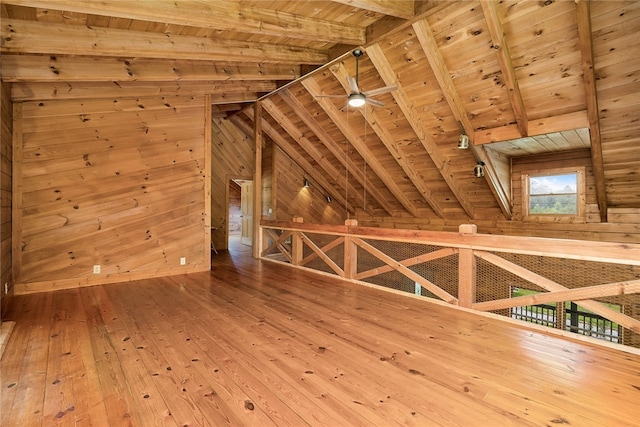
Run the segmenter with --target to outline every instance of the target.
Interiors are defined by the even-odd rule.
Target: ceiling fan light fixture
[[[362,94],[358,93],[354,93],[350,95],[349,94],[348,101],[349,106],[357,108],[361,107],[365,104],[366,100],[366,97]]]

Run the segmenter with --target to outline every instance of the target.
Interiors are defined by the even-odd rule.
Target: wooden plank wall
[[[14,119],[21,129],[14,142],[14,189],[13,226],[14,272],[17,290],[29,292],[168,275],[210,269],[208,208],[209,149],[207,109],[204,96],[155,96],[144,98],[118,98],[87,100],[50,100],[15,103]],[[100,265],[100,274],[95,274],[94,265]],[[181,257],[186,257],[186,265],[181,265]]]
[[[274,147],[274,166],[273,177],[274,185],[277,189],[276,198],[275,220],[290,220],[295,216],[302,216],[305,222],[343,225],[347,215],[343,207],[334,201],[327,202],[326,197],[328,193],[316,182],[309,178],[297,164],[279,148]],[[310,183],[309,189],[304,187],[305,178],[309,179]]]
[[[0,151],[1,155],[0,172],[0,245],[1,249],[0,258],[0,285],[2,288],[0,291],[0,322],[5,309],[9,303],[13,290],[13,281],[11,268],[12,264],[12,246],[11,239],[12,235],[11,214],[12,190],[12,107],[10,85],[9,83],[2,83],[0,90],[0,112],[2,124],[0,134]],[[5,294],[5,283],[9,291],[9,294]]]

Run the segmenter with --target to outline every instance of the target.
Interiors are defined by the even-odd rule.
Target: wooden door
[[[253,181],[244,181],[241,185],[241,201],[242,221],[241,240],[242,244],[252,246],[253,228]]]

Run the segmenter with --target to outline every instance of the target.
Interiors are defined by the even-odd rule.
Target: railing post
[[[357,246],[354,244],[350,235],[346,235],[344,243],[344,274],[347,279],[353,279],[357,273],[357,266],[358,262],[357,257]],[[353,219],[349,219],[345,221],[345,226],[357,226],[357,220]]]
[[[459,274],[458,297],[458,305],[468,308],[472,307],[476,300],[477,269],[475,256],[472,249],[459,248]],[[459,226],[459,233],[462,235],[475,235],[477,232],[477,226],[474,224],[463,224]]]
[[[300,231],[294,231],[292,235],[292,251],[291,255],[292,259],[292,265],[299,265],[303,257],[304,252],[303,247],[303,243]],[[299,216],[295,216],[292,218],[292,222],[299,223],[303,223],[303,217]]]

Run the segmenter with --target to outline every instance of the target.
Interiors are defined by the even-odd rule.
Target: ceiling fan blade
[[[362,92],[366,97],[374,96],[390,92],[398,89],[398,86],[394,84],[395,85],[392,85],[364,92]]]
[[[383,102],[369,98],[366,98],[365,102],[373,106],[381,107],[385,105]]]
[[[348,95],[316,95],[315,98],[344,98],[348,97]]]
[[[356,93],[356,94],[360,93],[360,91],[358,87],[357,80],[354,78],[350,76],[348,76],[346,77],[348,85],[352,93]]]

